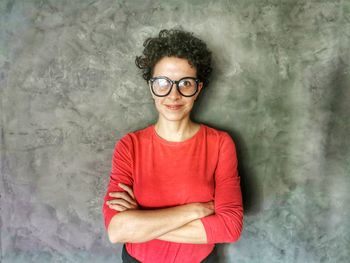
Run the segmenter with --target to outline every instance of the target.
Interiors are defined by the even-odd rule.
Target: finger
[[[122,183],[117,184],[124,190],[134,199],[135,199],[133,191],[130,187]]]
[[[127,192],[128,192],[129,195],[134,199],[135,199],[133,191],[130,187],[122,183],[119,183],[118,185]]]
[[[109,195],[113,197],[120,198],[125,200],[129,202],[130,203],[136,204],[136,201],[132,199],[131,198],[128,193],[124,192],[111,192]]]
[[[135,205],[131,204],[128,202],[122,199],[114,199],[116,200],[111,200],[107,203],[110,204],[115,204],[123,206],[127,208],[133,208],[134,206]]]
[[[126,210],[128,209],[120,205],[114,204],[110,204],[109,207],[110,208],[121,212]]]

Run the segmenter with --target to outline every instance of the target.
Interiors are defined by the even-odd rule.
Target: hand
[[[109,207],[110,208],[121,212],[124,211],[135,209],[139,209],[139,207],[137,203],[132,189],[128,186],[124,184],[120,183],[117,185],[124,190],[126,191],[124,192],[111,192],[110,191],[109,196],[118,198],[117,199],[113,199],[106,202]]]

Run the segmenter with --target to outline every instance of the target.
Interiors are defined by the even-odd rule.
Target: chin
[[[172,114],[161,112],[159,114],[161,118],[165,119],[169,121],[180,121],[186,119],[188,116],[188,114],[182,114],[184,113],[178,114]]]
[[[185,117],[187,116],[175,116],[161,115],[162,118],[167,120],[170,121],[180,121],[187,118]]]

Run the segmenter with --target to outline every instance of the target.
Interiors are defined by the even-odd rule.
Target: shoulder
[[[208,140],[210,145],[214,146],[213,151],[218,153],[219,158],[224,158],[221,160],[232,160],[237,160],[236,151],[236,146],[234,141],[230,134],[226,131],[219,129],[207,126],[206,125],[207,135],[207,142]]]
[[[116,144],[122,145],[126,147],[130,148],[134,145],[141,141],[146,140],[147,140],[151,137],[153,125],[149,125],[149,126],[136,130],[129,132],[124,135],[118,140]]]
[[[234,146],[234,141],[230,134],[226,131],[216,128],[210,126],[206,124],[201,124],[204,125],[206,131],[206,135],[208,140],[216,140],[220,145],[225,144],[233,144]]]

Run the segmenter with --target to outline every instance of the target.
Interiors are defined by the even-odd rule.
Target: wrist
[[[203,206],[199,203],[189,203],[191,204],[187,204],[187,205],[193,216],[193,220],[198,219],[205,216]]]

